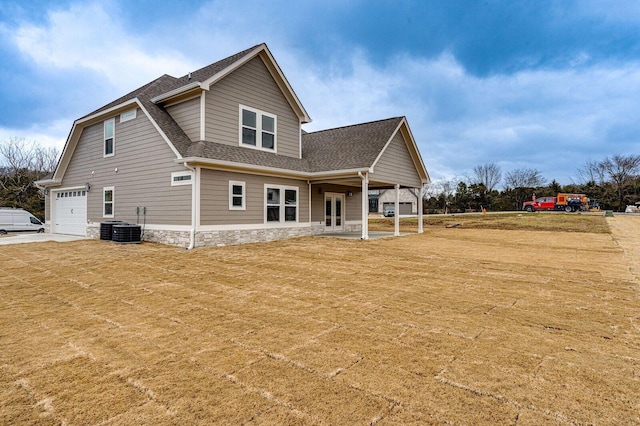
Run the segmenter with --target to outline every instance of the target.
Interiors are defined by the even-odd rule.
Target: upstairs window
[[[240,106],[240,144],[246,146],[268,151],[276,152],[276,139],[277,117],[274,115],[241,105]]]
[[[115,119],[110,119],[104,122],[104,147],[103,156],[106,157],[113,156],[115,151]]]

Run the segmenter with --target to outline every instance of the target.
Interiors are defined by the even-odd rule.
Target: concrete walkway
[[[6,245],[26,243],[43,242],[47,241],[66,242],[87,239],[87,237],[68,235],[44,233],[10,233],[6,235],[0,235],[0,245]]]

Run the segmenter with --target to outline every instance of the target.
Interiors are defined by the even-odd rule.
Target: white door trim
[[[325,220],[325,232],[340,232],[344,231],[345,219],[345,193],[324,192],[324,205],[323,205]],[[336,202],[339,198],[340,202],[340,215],[337,214]],[[330,215],[327,215],[327,203],[330,199]],[[337,224],[337,218],[340,218],[339,224]]]

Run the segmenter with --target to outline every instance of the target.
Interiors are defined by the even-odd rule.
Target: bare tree
[[[492,163],[487,163],[478,165],[473,168],[475,176],[475,181],[471,183],[479,183],[483,184],[486,188],[489,193],[498,186],[502,179],[502,175],[501,168],[496,163],[490,162]]]
[[[449,205],[451,201],[451,198],[454,193],[456,188],[456,184],[455,180],[443,180],[438,183],[439,190],[438,191],[439,198],[441,198],[443,202],[443,209],[446,215],[449,211]]]
[[[53,172],[57,163],[58,151],[56,148],[45,148],[38,145],[35,141],[31,142],[26,142],[25,138],[11,138],[8,140],[0,141],[0,165],[2,165],[6,173],[15,175],[22,170],[32,172],[36,174],[36,180],[47,174]]]
[[[625,156],[617,154],[611,157],[608,157],[599,164],[603,171],[608,176],[616,191],[619,205],[621,208],[624,204],[624,191],[626,186],[635,178],[636,178],[640,169],[640,155],[631,155]]]
[[[585,184],[592,182],[602,186],[605,182],[605,178],[606,172],[602,166],[602,162],[599,162],[588,159],[582,167],[578,168],[577,173],[577,177],[578,183]]]
[[[54,148],[42,148],[35,142],[27,142],[22,138],[11,138],[0,142],[0,201],[7,206],[25,208],[42,217],[44,196],[43,192],[34,186],[35,182],[54,170],[59,152]]]
[[[523,168],[507,172],[505,176],[505,184],[507,188],[515,189],[518,188],[532,188],[544,185],[545,181],[540,172],[536,169]]]

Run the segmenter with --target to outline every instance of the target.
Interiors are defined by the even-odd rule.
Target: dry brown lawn
[[[523,229],[445,228],[442,224],[426,226],[424,234],[366,242],[321,238],[303,238],[271,243],[186,251],[156,244],[120,245],[97,241],[0,246],[0,424],[76,425],[165,424],[325,424],[329,425],[462,424],[604,424],[640,424],[640,323],[639,250],[640,217],[615,217],[608,220],[613,232],[565,232]],[[581,217],[564,215],[568,229]],[[591,224],[606,227],[603,217]]]

